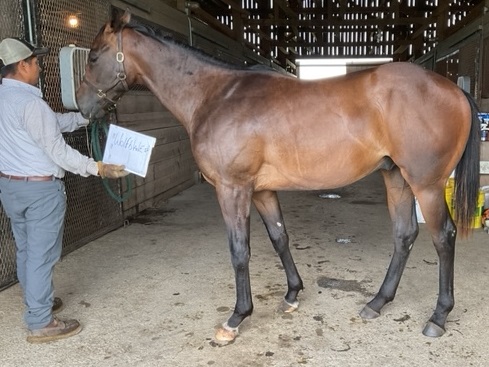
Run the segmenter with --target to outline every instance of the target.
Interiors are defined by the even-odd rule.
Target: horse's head
[[[124,61],[124,55],[122,47],[122,33],[123,29],[130,21],[131,16],[129,12],[122,14],[115,10],[112,15],[112,19],[103,26],[98,34],[93,41],[86,65],[84,78],[76,93],[77,102],[80,112],[87,118],[101,118],[109,111],[114,108],[116,103],[128,89],[131,82],[130,78],[126,72],[128,68]]]

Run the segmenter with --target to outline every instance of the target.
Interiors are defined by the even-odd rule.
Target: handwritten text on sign
[[[156,142],[156,138],[152,137],[126,129],[116,125],[110,124],[103,160],[104,163],[119,164],[125,165],[127,171],[145,177],[147,172],[149,162],[152,150]]]

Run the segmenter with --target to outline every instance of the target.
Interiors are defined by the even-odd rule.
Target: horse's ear
[[[121,30],[124,26],[130,22],[131,18],[131,14],[127,9],[123,14],[122,11],[114,7],[112,10],[112,15],[110,23],[110,31],[113,32],[117,32]]]
[[[120,19],[122,24],[125,25],[129,24],[131,20],[131,13],[126,9],[124,13],[121,17]]]

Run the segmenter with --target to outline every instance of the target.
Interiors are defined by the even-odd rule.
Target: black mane
[[[166,44],[168,43],[173,44],[190,52],[197,58],[202,61],[225,68],[229,69],[244,70],[248,68],[241,65],[237,65],[226,62],[219,59],[209,54],[202,50],[188,45],[188,44],[181,42],[174,38],[172,34],[166,32],[156,31],[152,28],[143,24],[135,22],[130,22],[124,26],[131,29],[143,35],[151,38],[161,43]]]

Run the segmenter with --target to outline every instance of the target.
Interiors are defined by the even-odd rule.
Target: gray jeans
[[[62,241],[66,208],[66,196],[64,182],[58,179],[52,181],[32,182],[10,180],[6,178],[0,178],[0,199],[6,214],[9,217],[17,248],[16,257],[18,279],[23,291],[26,310],[24,318],[28,328],[32,330],[42,328],[49,324],[52,320],[52,314],[51,309],[54,296],[53,277],[54,266],[60,258],[62,249]]]

